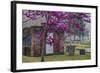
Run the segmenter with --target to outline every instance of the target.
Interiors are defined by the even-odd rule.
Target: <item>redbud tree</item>
[[[38,19],[39,18],[45,17],[46,21],[47,22],[42,22],[41,24],[43,27],[45,34],[42,36],[46,38],[46,33],[47,35],[48,31],[52,30],[53,32],[60,31],[61,31],[68,34],[69,35],[78,35],[78,36],[82,35],[83,37],[84,33],[86,23],[85,25],[84,22],[89,23],[91,22],[90,15],[90,13],[83,13],[79,12],[81,13],[75,12],[68,12],[54,11],[45,11],[31,10],[23,10],[22,13],[22,15],[28,17],[26,18],[30,18],[29,19],[22,22],[24,23],[31,20],[33,21]],[[54,40],[53,37],[52,40]]]

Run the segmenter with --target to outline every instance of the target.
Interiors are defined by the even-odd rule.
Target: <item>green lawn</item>
[[[73,56],[68,56],[67,54],[65,55],[53,55],[45,56],[45,61],[59,61],[72,60],[83,60],[90,59],[91,58],[90,53],[86,53],[86,55],[82,55],[76,54]],[[40,62],[41,61],[41,57],[31,57],[23,56],[23,57],[22,61],[25,62]]]
[[[74,43],[71,45],[74,45],[76,49],[82,49],[91,48],[91,43],[92,42],[88,41],[84,40],[86,41],[82,41],[78,43]],[[67,42],[67,47],[69,45]]]
[[[61,55],[53,55],[45,56],[45,61],[59,61],[72,60],[84,60],[91,59],[91,53],[86,53],[86,55],[79,55],[79,51],[77,50],[76,49],[74,56],[70,56],[65,52],[67,54]],[[73,44],[77,47],[74,48],[78,49],[82,49],[91,48],[91,44],[90,41],[83,41],[79,43],[75,43]],[[22,62],[27,62],[25,63],[30,62],[40,62],[41,61],[41,57],[33,57],[23,56],[22,58]],[[66,47],[65,50],[66,52]],[[67,43],[67,45],[68,45],[68,44]]]
[[[82,49],[91,48],[91,43],[88,41],[84,42],[83,42],[76,44],[74,45],[76,45],[76,49]]]

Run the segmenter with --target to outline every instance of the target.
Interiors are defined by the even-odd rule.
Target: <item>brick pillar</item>
[[[60,44],[59,48],[59,52],[61,53],[64,53],[64,40],[60,37],[61,38],[59,44],[60,42],[59,46]]]
[[[54,40],[55,38],[54,43],[54,53],[57,54],[59,53],[59,43],[60,41],[57,33],[54,33]]]

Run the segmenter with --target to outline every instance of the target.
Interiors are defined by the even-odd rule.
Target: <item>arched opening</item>
[[[23,55],[26,56],[30,56],[31,54],[30,55],[31,49],[28,47],[24,47],[23,50]]]

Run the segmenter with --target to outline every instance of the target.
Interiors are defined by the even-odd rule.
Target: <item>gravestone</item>
[[[80,55],[85,55],[85,50],[83,49],[80,50]]]
[[[67,49],[68,55],[72,56],[73,54],[74,56],[75,50],[75,46],[68,46]]]

